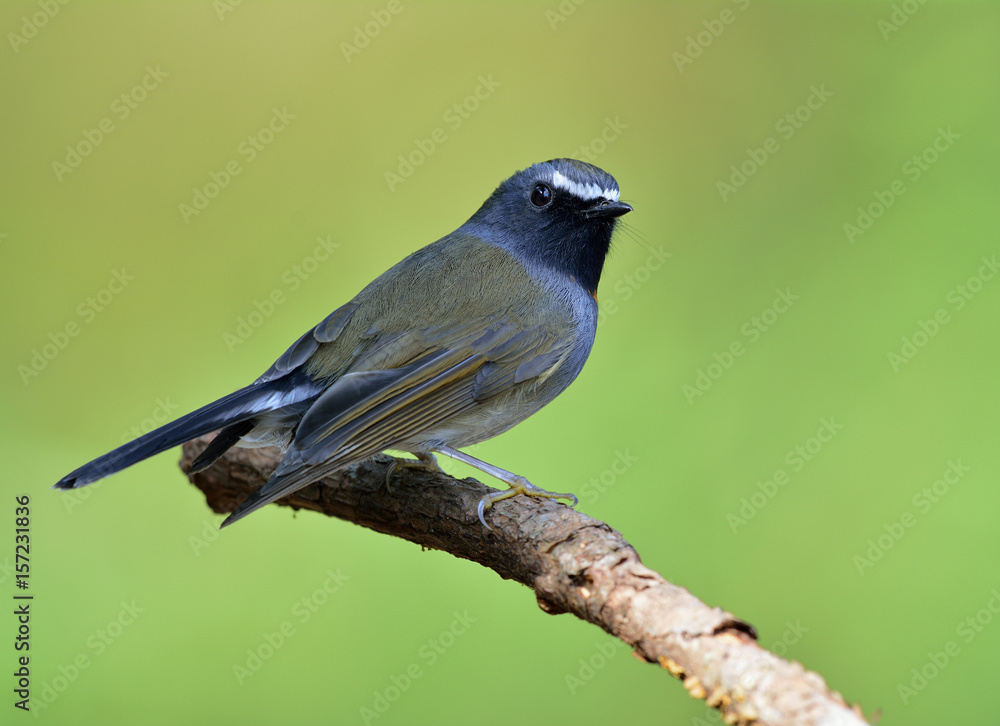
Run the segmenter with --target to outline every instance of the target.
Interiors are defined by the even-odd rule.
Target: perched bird
[[[578,376],[592,348],[598,316],[596,291],[617,218],[633,209],[621,200],[617,180],[596,166],[569,159],[556,159],[531,166],[503,181],[475,214],[457,230],[403,259],[296,341],[262,376],[250,385],[117,448],[65,476],[53,488],[68,489],[84,486],[165,450],[215,430],[222,430],[192,465],[191,474],[208,467],[233,445],[248,447],[279,446],[286,454],[269,480],[235,509],[222,527],[337,470],[389,449],[413,453],[418,459],[401,465],[436,467],[435,452],[463,461],[506,483],[510,489],[489,494],[478,503],[478,517],[487,528],[484,513],[494,502],[516,495],[576,500],[575,496],[544,491],[523,478],[457,451],[506,431],[549,403]]]

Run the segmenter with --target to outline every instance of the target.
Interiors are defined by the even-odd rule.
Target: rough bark
[[[515,580],[533,589],[540,607],[549,614],[571,613],[622,640],[642,659],[657,664],[681,681],[690,694],[722,712],[727,723],[781,726],[859,726],[866,723],[859,707],[848,707],[839,693],[829,691],[820,676],[759,647],[753,627],[719,608],[708,607],[683,588],[670,583],[642,564],[636,551],[610,526],[558,503],[519,496],[496,504],[486,515],[493,531],[484,528],[476,517],[476,504],[489,489],[474,479],[457,480],[443,474],[408,468],[396,470],[386,486],[390,456],[381,457],[343,470],[278,501],[278,505],[316,511],[480,563],[507,579]],[[233,449],[206,471],[191,477],[215,513],[227,513],[268,478],[280,459],[274,449]],[[205,437],[186,444],[181,466],[186,470],[212,437]]]

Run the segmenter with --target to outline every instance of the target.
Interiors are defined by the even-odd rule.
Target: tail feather
[[[214,430],[247,421],[263,412],[274,410],[316,396],[322,387],[300,370],[280,378],[263,383],[250,385],[140,437],[82,466],[61,479],[53,488],[68,489],[80,487],[108,476],[154,455]]]
[[[260,488],[252,493],[232,511],[230,515],[221,523],[220,528],[224,528],[243,518],[257,510],[322,478],[344,465],[341,461],[336,464],[327,463],[316,466],[299,468],[283,474],[275,474]]]
[[[208,468],[241,438],[254,428],[254,421],[246,420],[229,425],[218,434],[192,463],[188,471],[189,475],[198,473]]]

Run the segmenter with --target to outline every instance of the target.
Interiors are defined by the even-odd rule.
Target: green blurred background
[[[204,2],[180,3],[4,2],[0,10],[4,134],[0,135],[0,292],[3,308],[2,387],[3,592],[13,592],[13,497],[28,493],[32,501],[33,689],[38,716],[47,723],[584,723],[716,723],[719,719],[657,667],[640,663],[593,626],[540,612],[530,591],[473,564],[334,520],[271,506],[226,532],[176,467],[178,452],[160,456],[76,494],[47,490],[60,476],[161,420],[176,417],[256,378],[288,344],[391,264],[463,223],[504,177],[536,161],[563,155],[589,159],[614,174],[635,209],[608,262],[601,286],[602,323],[589,365],[568,392],[540,414],[476,451],[547,488],[580,493],[581,509],[621,530],[650,567],[759,627],[761,643],[805,664],[889,725],[987,721],[1000,637],[998,381],[998,222],[1000,7],[997,3],[432,3]],[[276,291],[280,300],[236,343],[239,322]],[[198,214],[184,213],[197,188],[214,196]],[[239,171],[216,195],[211,185],[233,161]],[[11,674],[16,652],[5,646],[1,666]]]

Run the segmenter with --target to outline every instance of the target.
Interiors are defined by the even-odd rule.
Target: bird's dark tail
[[[288,375],[263,383],[252,384],[142,436],[82,466],[61,479],[53,488],[68,489],[80,487],[103,478],[168,449],[215,430],[248,421],[261,413],[278,409],[315,396],[320,392],[320,386],[303,372],[297,371]]]
[[[208,468],[245,435],[255,428],[255,422],[251,419],[231,424],[224,428],[194,460],[188,470],[189,475],[198,473]]]

